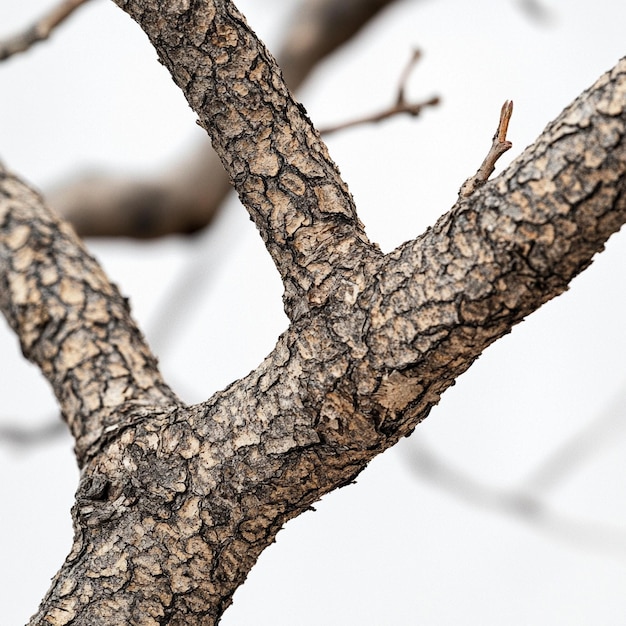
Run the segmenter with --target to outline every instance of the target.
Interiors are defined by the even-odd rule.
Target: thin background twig
[[[0,41],[0,61],[7,59],[16,54],[24,52],[30,49],[36,43],[46,40],[58,26],[68,18],[81,6],[87,3],[89,0],[65,0],[54,7],[46,14],[25,30],[18,33],[4,40]]]

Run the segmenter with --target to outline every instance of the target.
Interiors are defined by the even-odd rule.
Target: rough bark
[[[206,140],[179,163],[155,177],[140,180],[131,176],[89,175],[65,184],[47,194],[50,205],[74,226],[82,237],[113,237],[153,238],[175,233],[184,234],[193,233],[209,225],[232,188],[219,158]],[[320,62],[350,40],[384,9],[397,0],[345,0],[339,3],[334,0],[304,0],[295,12],[277,57],[286,83],[291,90],[296,90]]]
[[[37,365],[50,383],[75,440],[78,458],[82,459],[91,445],[106,431],[117,428],[120,412],[132,414],[146,406],[151,407],[178,402],[173,392],[164,384],[156,367],[156,361],[130,317],[128,305],[78,239],[71,228],[49,212],[42,210],[40,197],[0,166],[0,222],[3,228],[0,250],[2,269],[0,276],[0,306],[19,338],[24,356]]]
[[[200,405],[184,407],[166,387],[123,302],[69,230],[50,216],[37,196],[5,170],[0,180],[0,306],[22,341],[26,356],[37,362],[51,382],[74,434],[82,473],[73,514],[75,533],[74,547],[30,624],[81,625],[216,624],[257,558],[286,521],[305,510],[325,493],[352,481],[369,460],[412,431],[445,392],[485,348],[546,301],[560,294],[626,219],[626,59],[577,99],[503,174],[458,203],[422,235],[384,256],[366,237],[349,194],[305,112],[289,95],[273,60],[230,1],[216,0],[201,3],[117,0],[145,30],[209,134],[283,279],[290,325],[266,360],[252,373]]]

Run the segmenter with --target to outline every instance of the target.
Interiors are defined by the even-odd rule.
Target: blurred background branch
[[[7,59],[16,54],[24,52],[28,50],[37,43],[46,40],[56,28],[72,15],[76,9],[85,4],[89,0],[66,0],[53,7],[50,11],[40,18],[31,26],[25,30],[19,32],[12,36],[0,41],[0,61]]]

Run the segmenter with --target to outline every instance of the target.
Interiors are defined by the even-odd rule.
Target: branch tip
[[[499,123],[490,148],[488,153],[475,175],[467,179],[460,188],[459,194],[459,198],[464,198],[470,196],[479,187],[485,184],[495,169],[495,164],[502,155],[512,147],[512,143],[506,138],[509,124],[513,110],[513,102],[510,100],[506,100],[501,108]]]
[[[401,107],[406,105],[406,86],[414,68],[421,58],[422,54],[421,50],[417,48],[414,48],[410,57],[400,76],[397,96],[396,101],[396,107]]]
[[[507,142],[506,137],[508,130],[509,121],[510,121],[513,110],[513,101],[507,99],[504,103],[501,109],[500,118],[498,129],[496,134],[497,140],[501,143]]]

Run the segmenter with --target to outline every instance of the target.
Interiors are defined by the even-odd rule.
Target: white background
[[[570,291],[541,309],[494,346],[448,392],[413,436],[375,460],[354,485],[324,497],[314,512],[290,522],[259,561],[223,619],[225,626],[388,625],[617,625],[626,623],[626,426],[625,324],[626,238],[616,234],[592,267],[573,282]],[[459,185],[477,168],[489,145],[503,100],[516,102],[509,136],[515,145],[502,164],[521,152],[569,102],[626,53],[626,3],[609,0],[541,0],[552,18],[546,23],[533,22],[514,0],[419,0],[400,2],[314,74],[299,96],[320,126],[378,109],[393,100],[398,76],[413,46],[420,46],[425,56],[411,79],[410,95],[419,98],[440,94],[444,103],[416,120],[402,119],[329,137],[330,149],[354,195],[369,236],[387,251],[419,234],[454,202]],[[144,173],[161,168],[196,141],[201,130],[138,27],[110,2],[92,1],[46,43],[0,66],[0,159],[43,190],[77,172],[97,168]],[[164,375],[186,401],[200,401],[257,366],[286,325],[278,277],[245,211],[233,199],[213,229],[192,240],[174,237],[157,243],[97,242],[91,247],[134,306],[135,314],[160,358]],[[77,479],[69,435],[26,450],[0,443],[0,624],[9,626],[27,622],[71,546],[70,508]],[[55,403],[43,378],[21,358],[15,339],[0,322],[0,422],[31,428],[55,419]],[[530,493],[547,507],[534,517],[512,495],[531,491],[534,475],[581,431],[584,445],[576,462],[546,486]],[[276,49],[288,14],[298,5],[277,0],[241,0],[238,5],[272,49]],[[0,33],[12,33],[50,6],[47,0],[0,4]],[[420,463],[426,453],[458,474],[456,480],[437,481]]]

